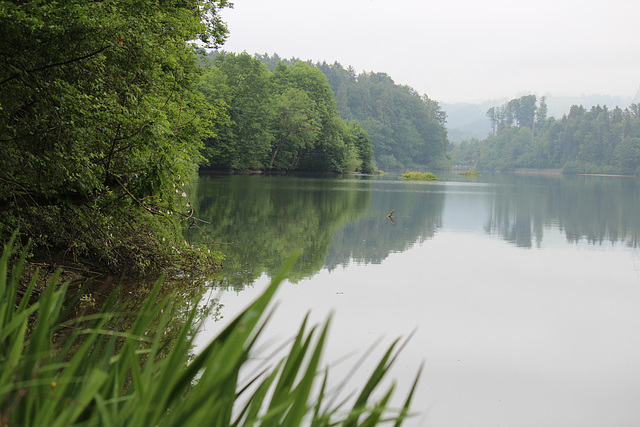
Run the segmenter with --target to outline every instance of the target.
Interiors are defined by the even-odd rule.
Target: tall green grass
[[[354,402],[336,404],[327,391],[327,371],[321,368],[321,354],[326,342],[328,324],[309,327],[304,320],[286,356],[261,374],[240,385],[240,371],[249,359],[256,341],[264,329],[267,305],[293,262],[289,261],[262,295],[233,321],[200,354],[192,355],[193,336],[190,332],[197,323],[197,308],[190,311],[171,347],[162,339],[164,330],[172,323],[172,299],[158,297],[159,283],[142,305],[132,322],[120,322],[111,297],[100,313],[78,317],[69,316],[73,311],[66,302],[68,283],[61,283],[57,274],[40,294],[35,290],[36,276],[27,281],[23,278],[24,253],[15,255],[12,239],[5,247],[0,262],[0,426],[194,426],[333,426],[372,426],[385,422],[398,425],[408,416],[410,403],[418,380],[418,374],[402,408],[388,408],[393,389],[377,390],[398,353],[397,342],[388,349]]]

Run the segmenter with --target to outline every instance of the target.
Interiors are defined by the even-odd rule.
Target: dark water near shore
[[[640,425],[637,403],[640,399],[640,179],[619,177],[483,175],[475,180],[440,173],[438,182],[402,182],[395,176],[374,177],[200,176],[189,193],[199,218],[211,223],[200,225],[215,243],[210,246],[226,255],[222,314],[227,321],[257,296],[281,264],[298,248],[304,253],[277,297],[279,304],[269,327],[265,346],[275,347],[294,333],[305,313],[311,309],[313,321],[323,321],[331,312],[333,317],[326,362],[330,364],[351,353],[355,356],[332,367],[336,384],[378,338],[383,344],[372,352],[377,356],[394,338],[415,333],[404,350],[393,373],[398,380],[398,392],[407,390],[420,363],[425,361],[425,370],[413,408],[421,414],[406,425],[453,426],[629,426]],[[206,322],[199,341],[205,343],[225,322]],[[189,237],[200,242],[202,233],[191,230]]]

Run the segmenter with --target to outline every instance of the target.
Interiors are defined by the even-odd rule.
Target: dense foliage
[[[193,355],[194,337],[192,333],[197,324],[198,304],[193,305],[183,318],[175,319],[175,301],[172,295],[160,297],[161,281],[157,284],[129,324],[123,324],[121,313],[112,312],[117,300],[115,293],[99,314],[68,317],[70,308],[66,299],[69,283],[59,283],[57,274],[43,293],[35,292],[35,277],[25,289],[20,283],[30,281],[22,271],[24,252],[11,269],[9,261],[14,249],[10,240],[0,259],[0,426],[182,426],[201,425],[225,427],[232,426],[282,426],[317,425],[372,426],[391,421],[399,425],[407,416],[417,377],[403,407],[394,410],[388,407],[394,386],[380,391],[381,383],[397,356],[398,340],[391,345],[357,395],[347,402],[338,395],[340,389],[327,389],[328,369],[321,369],[321,354],[326,345],[328,325],[308,327],[305,319],[284,358],[251,377],[244,372],[256,355],[255,345],[268,315],[268,305],[292,260],[274,278],[264,293],[197,355]],[[174,337],[173,342],[165,342],[168,333]]]
[[[370,135],[373,143],[374,157],[379,167],[383,169],[400,169],[419,165],[437,169],[445,169],[451,166],[447,156],[448,144],[446,125],[446,115],[437,102],[425,95],[421,95],[411,87],[397,84],[386,73],[364,72],[357,75],[351,66],[345,69],[340,63],[329,64],[321,63],[316,66],[327,75],[337,101],[338,110],[343,118],[350,120],[357,120]]]
[[[197,38],[211,46],[218,46],[226,37],[226,29],[217,12],[228,5],[227,0],[184,0],[180,1],[128,0],[49,2],[51,1],[0,1],[0,148],[0,236],[5,238],[17,227],[39,247],[73,256],[87,255],[108,260],[112,267],[164,267],[182,249],[176,248],[180,239],[174,212],[189,214],[181,189],[186,179],[198,166],[202,138],[210,132],[210,110],[194,90],[200,71],[193,46],[186,42]]]
[[[356,122],[346,122],[339,117],[330,87],[325,76],[316,68],[300,61],[287,65],[280,63],[271,72],[257,59],[245,53],[239,54],[212,52],[209,56],[211,64],[200,86],[200,90],[207,102],[223,112],[214,123],[212,136],[205,140],[204,156],[212,168],[251,169],[266,169],[352,172],[356,171],[371,172],[375,170],[372,158],[371,142],[363,128]]]
[[[538,101],[535,95],[528,95],[511,101],[502,106],[489,109],[487,113],[492,125],[492,134],[482,141],[473,140],[464,142],[453,148],[452,153],[455,164],[473,164],[483,170],[512,170],[518,168],[538,168],[561,169],[566,173],[595,173],[640,174],[640,105],[634,104],[623,110],[617,106],[611,110],[604,106],[595,106],[590,109],[575,105],[560,119],[548,118],[544,96]]]
[[[373,151],[373,156],[378,167],[385,169],[399,169],[421,165],[437,169],[447,169],[451,164],[447,154],[448,146],[446,123],[446,115],[436,101],[432,100],[426,95],[421,95],[409,86],[398,85],[385,73],[364,72],[357,75],[352,67],[345,68],[337,62],[331,65],[325,62],[313,64],[309,60],[306,64],[317,68],[327,76],[340,117],[351,122],[356,121],[370,135]],[[271,71],[282,65],[291,65],[301,62],[298,58],[284,59],[276,55],[261,54],[255,56]]]

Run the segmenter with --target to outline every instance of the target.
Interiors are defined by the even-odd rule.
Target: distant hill
[[[469,140],[473,138],[480,139],[484,139],[490,131],[490,123],[486,115],[486,111],[493,106],[498,105],[504,101],[491,100],[478,104],[459,103],[451,104],[442,103],[441,106],[447,115],[447,128],[449,141],[453,143],[458,143],[464,140]]]

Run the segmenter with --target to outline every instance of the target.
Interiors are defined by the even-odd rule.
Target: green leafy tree
[[[69,0],[62,2],[36,1],[4,1],[0,3],[0,117],[0,223],[2,236],[17,227],[41,245],[121,262],[142,257],[147,263],[158,248],[158,233],[174,223],[170,212],[177,212],[178,201],[186,211],[180,188],[186,177],[196,169],[202,139],[209,131],[210,110],[194,90],[200,71],[195,53],[196,47],[186,42],[197,38],[211,46],[223,43],[227,29],[217,13],[229,4],[224,0],[187,0],[172,2],[118,0],[99,2]]]
[[[536,128],[544,127],[547,120],[548,111],[548,107],[546,103],[546,96],[542,96],[540,99],[538,108],[535,111],[535,124]]]
[[[323,63],[316,65],[328,78],[337,102],[338,110],[342,118],[349,120],[358,120],[371,138],[376,164],[384,169],[396,169],[409,167],[415,164],[447,167],[451,164],[447,157],[448,143],[446,128],[446,115],[440,108],[439,104],[425,95],[421,95],[409,86],[397,85],[390,76],[384,73],[362,73],[357,76],[351,66],[346,69],[336,62],[332,65]]]
[[[204,165],[215,167],[226,167],[230,165],[233,160],[236,153],[235,142],[233,139],[234,122],[230,119],[231,107],[229,104],[231,97],[226,75],[219,68],[208,68],[198,86],[198,90],[208,106],[213,107],[213,111],[217,113],[214,120],[211,121],[212,131],[204,137],[201,153],[205,160]]]
[[[298,166],[302,169],[307,170],[336,171],[341,173],[352,172],[360,169],[361,162],[358,157],[358,152],[349,134],[349,126],[341,119],[336,115],[325,121],[319,133],[315,144],[304,157]]]
[[[211,65],[199,88],[207,102],[220,112],[219,117],[226,120],[220,120],[214,125],[211,136],[205,139],[203,154],[211,168],[260,169],[277,168],[289,170],[330,171],[345,173],[365,170],[369,172],[376,171],[371,156],[371,139],[343,120],[338,114],[332,92],[326,76],[311,64],[297,60],[281,60],[278,56],[237,54],[214,51],[206,57]]]
[[[273,137],[270,128],[272,120],[270,73],[264,64],[246,53],[237,54],[229,53],[214,54],[213,66],[204,76],[201,88],[208,102],[215,106],[221,103],[227,106],[229,120],[214,126],[214,135],[205,140],[205,155],[211,166],[226,167],[237,169],[262,169],[266,164],[270,155]],[[213,85],[217,90],[207,89]]]
[[[352,121],[349,124],[349,136],[358,152],[358,156],[361,163],[360,166],[360,170],[365,173],[372,173],[376,171],[375,163],[373,157],[373,150],[370,137],[365,129],[358,122]]]
[[[494,135],[497,133],[500,120],[500,116],[499,107],[492,107],[487,110],[486,115],[489,119],[492,133]]]
[[[616,148],[614,155],[616,162],[621,168],[622,172],[631,174],[640,175],[640,137],[634,138],[625,138]]]
[[[294,169],[300,167],[307,169],[332,170],[341,171],[341,161],[335,159],[344,147],[342,124],[339,120],[331,89],[326,76],[318,69],[304,62],[299,61],[289,65],[281,63],[276,66],[272,76],[275,104],[275,121],[274,125],[276,136],[272,157],[269,167],[273,167],[276,156],[280,152],[281,159],[279,168]]]
[[[315,109],[316,105],[306,93],[296,88],[287,88],[276,100],[274,104],[274,128],[276,136],[274,147],[269,164],[269,168],[276,167],[287,169],[295,169],[301,156],[313,147],[321,127],[320,120]],[[281,153],[278,163],[274,163],[279,152]]]
[[[517,107],[515,110],[516,121],[520,127],[527,127],[533,129],[535,120],[536,110],[536,103],[537,99],[535,95],[527,95],[522,97],[518,99]]]

